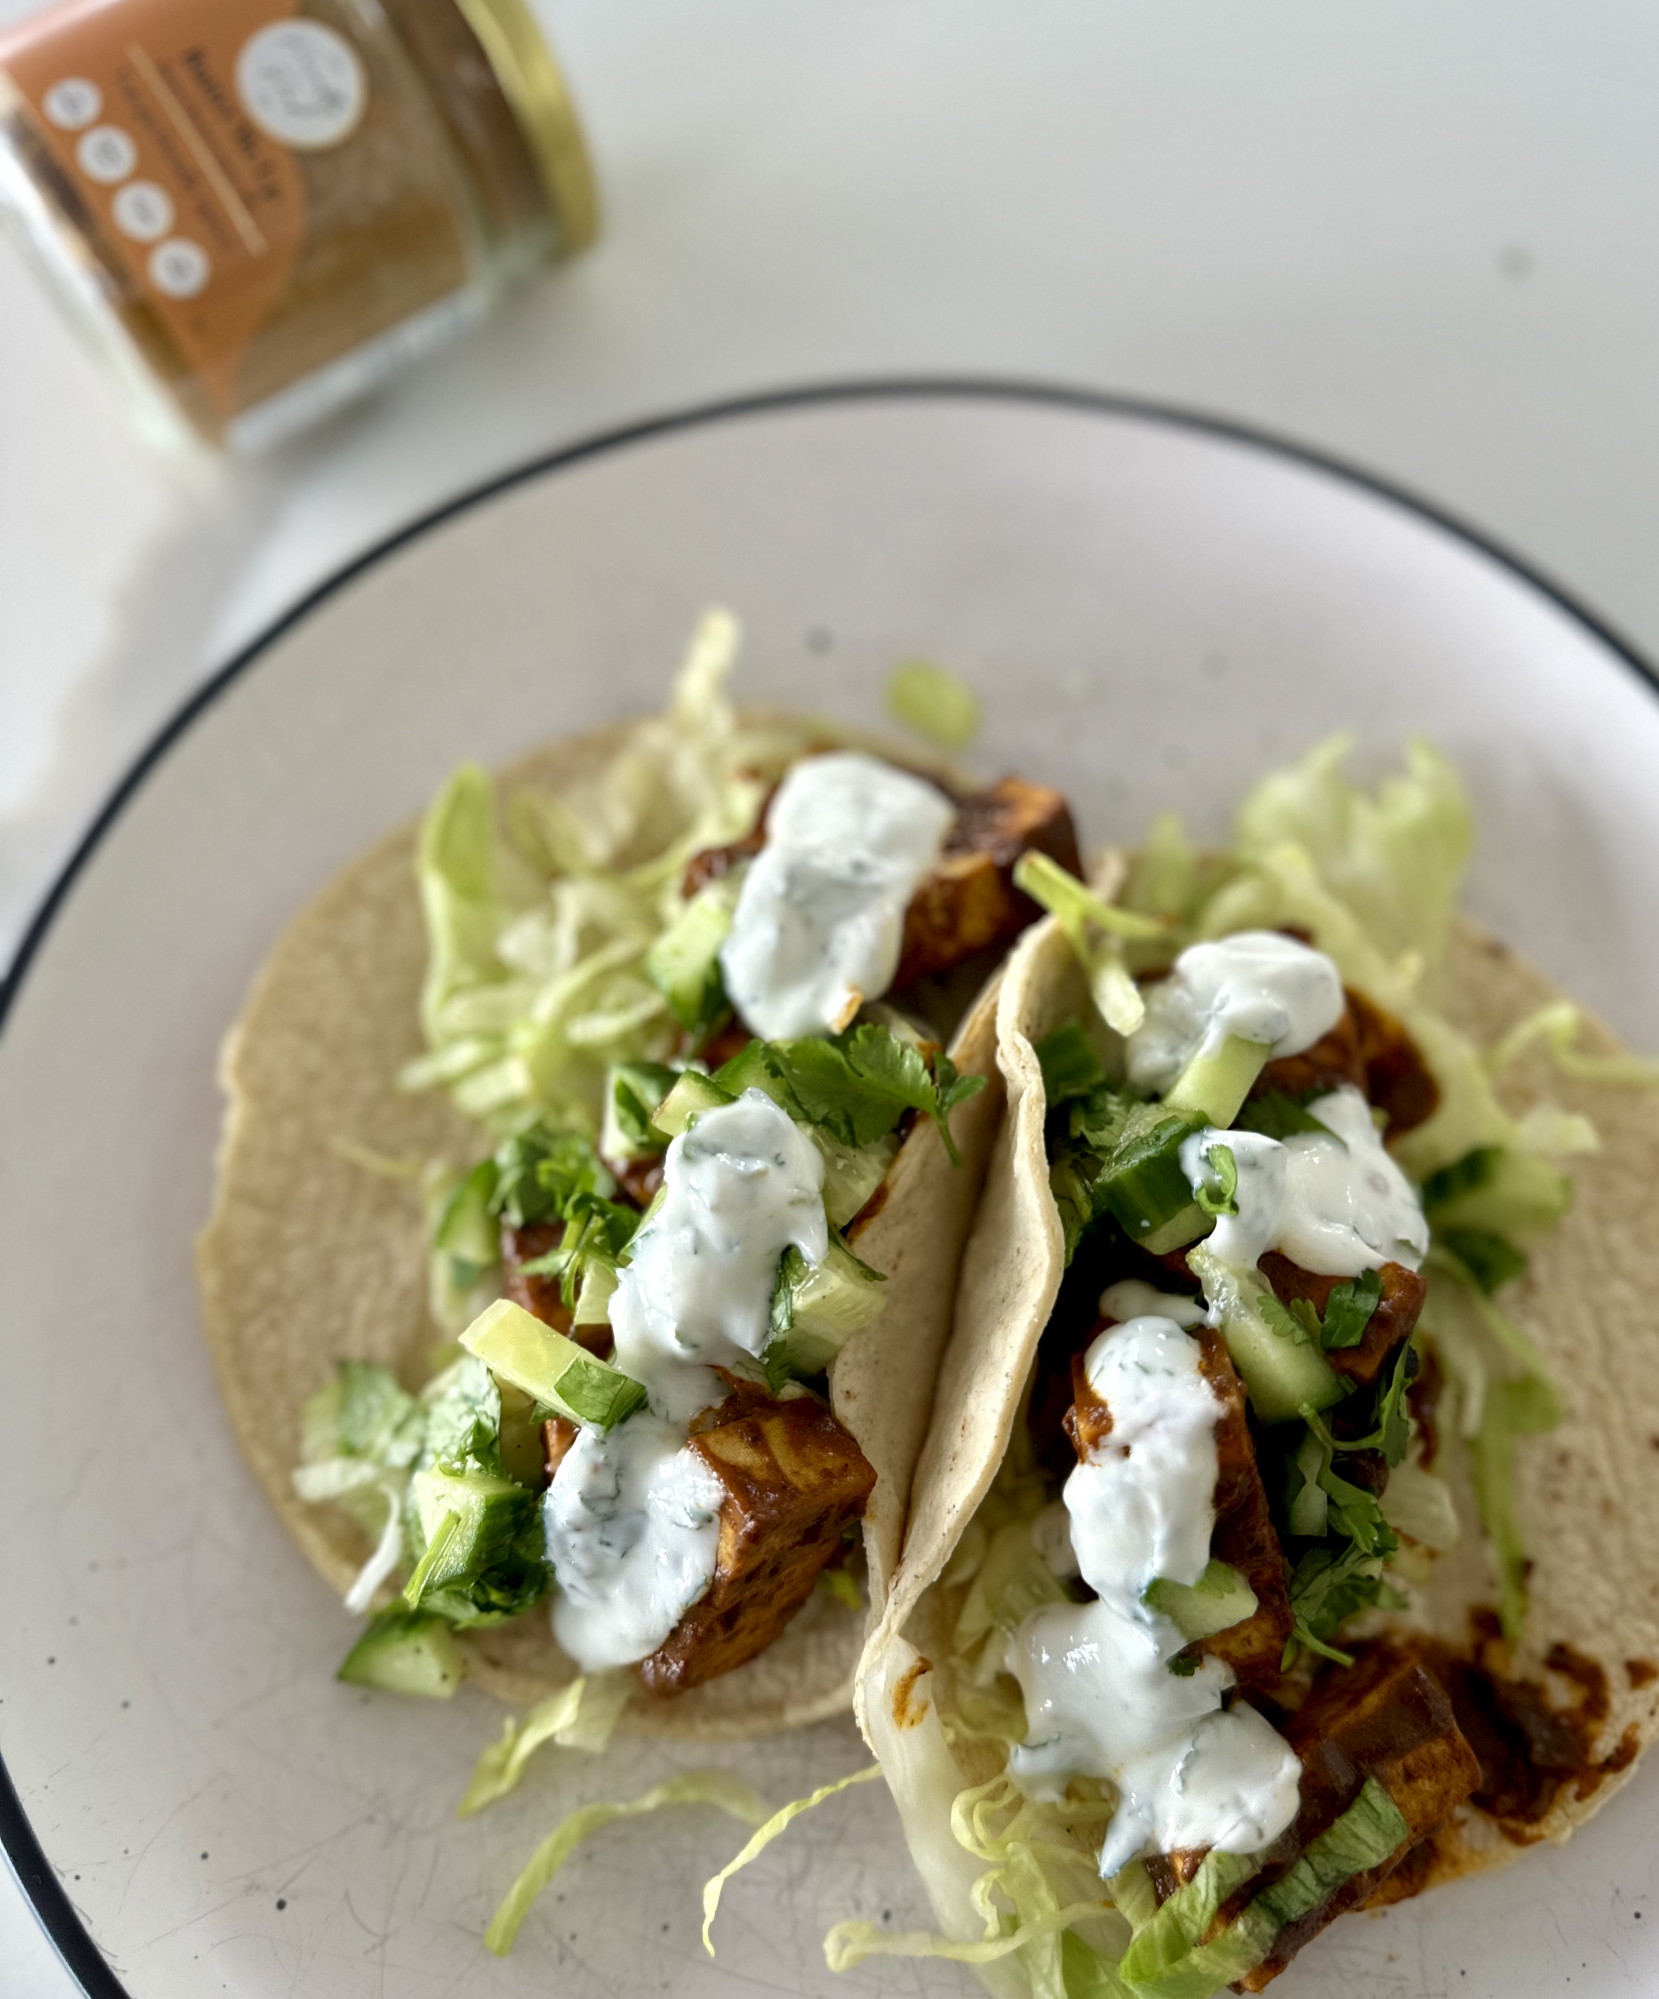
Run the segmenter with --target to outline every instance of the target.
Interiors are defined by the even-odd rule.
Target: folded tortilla
[[[239,1445],[286,1528],[332,1587],[343,1594],[371,1550],[356,1525],[334,1507],[303,1504],[292,1491],[305,1402],[346,1358],[381,1363],[412,1388],[423,1380],[440,1333],[427,1314],[425,1228],[416,1187],[362,1164],[364,1152],[413,1163],[438,1156],[466,1163],[484,1150],[480,1132],[437,1091],[403,1095],[393,1081],[403,1063],[424,1052],[417,1005],[428,952],[415,878],[416,828],[403,828],[354,864],[293,921],[262,969],[221,1054],[221,1080],[227,1099],[213,1212],[197,1246],[204,1326]],[[881,1315],[850,1338],[831,1369],[831,1403],[879,1474],[864,1526],[872,1587],[882,1599],[894,1564],[950,1315],[957,1267],[1002,1106],[995,1060],[995,985],[971,1008],[952,1045],[958,1069],[990,1079],[951,1119],[963,1167],[954,1168],[932,1123],[918,1120],[889,1171],[885,1196],[857,1237],[859,1256],[887,1274]],[[638,1696],[621,1723],[629,1731],[706,1740],[755,1735],[816,1720],[847,1708],[865,1619],[817,1591],[771,1648],[738,1670],[669,1700]],[[469,1677],[514,1704],[535,1702],[575,1676],[577,1666],[555,1645],[544,1606],[491,1630],[460,1633]],[[556,743],[502,773],[502,785],[564,790],[594,777],[629,740],[627,725]]]
[[[1551,1433],[1518,1439],[1516,1487],[1524,1543],[1533,1560],[1525,1633],[1505,1676],[1539,1685],[1552,1708],[1592,1726],[1589,1765],[1535,1822],[1508,1833],[1472,1804],[1438,1840],[1425,1886],[1509,1861],[1536,1840],[1563,1841],[1613,1796],[1659,1731],[1659,1374],[1651,1364],[1659,1249],[1652,1207],[1659,1188],[1659,1102],[1651,1092],[1600,1087],[1563,1078],[1538,1048],[1507,1073],[1504,1094],[1516,1114],[1545,1099],[1590,1117],[1601,1135],[1601,1150],[1572,1160],[1575,1200],[1565,1219],[1530,1250],[1530,1273],[1504,1296],[1504,1308],[1536,1333],[1563,1393],[1565,1420]],[[948,1781],[917,1782],[913,1770],[950,1753],[931,1713],[929,1666],[949,1649],[947,1590],[934,1588],[1006,1455],[1065,1266],[1061,1222],[1049,1188],[1044,1091],[1036,1044],[1091,1006],[1085,981],[1064,935],[1052,919],[1025,933],[1005,966],[996,1033],[1007,1104],[963,1262],[955,1313],[899,1565],[875,1613],[859,1676],[858,1711],[868,1740],[890,1769],[910,1844],[946,1933],[964,1941],[984,1933],[967,1896],[976,1867],[949,1836]],[[1466,1651],[1472,1610],[1497,1602],[1497,1580],[1478,1517],[1462,1439],[1445,1435],[1436,1466],[1452,1486],[1464,1532],[1457,1546],[1439,1559],[1413,1613],[1373,1613],[1382,1628],[1410,1625]],[[1560,994],[1537,970],[1461,918],[1453,936],[1443,1008],[1454,1026],[1485,1047]],[[969,1743],[956,1751],[961,1787],[984,1780],[1003,1764],[995,1746]],[[1584,1045],[1596,1054],[1625,1052],[1610,1031],[1586,1018]],[[894,1752],[901,1731],[927,1728],[903,1758]],[[1098,884],[1109,897],[1123,872],[1118,863]]]

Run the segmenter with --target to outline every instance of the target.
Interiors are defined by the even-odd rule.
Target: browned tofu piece
[[[1075,874],[1081,872],[1079,849],[1068,807],[1060,793],[1011,776],[982,791],[950,795],[958,811],[938,863],[921,884],[907,911],[901,959],[893,984],[899,990],[923,977],[941,975],[981,952],[1006,944],[1043,912],[1013,886],[1013,867],[1025,851],[1041,851]],[[737,841],[693,855],[682,878],[682,892],[688,897],[759,854],[765,844],[765,827],[774,786],[749,833]]]
[[[639,1677],[649,1692],[675,1694],[734,1669],[770,1646],[806,1600],[820,1572],[840,1553],[844,1528],[861,1516],[877,1475],[849,1433],[826,1408],[808,1394],[782,1402],[747,1384],[710,1412],[690,1441],[724,1486],[715,1577],[706,1595],[687,1612],[660,1648],[638,1665]]]
[[[1386,1113],[1388,1138],[1399,1137],[1427,1120],[1439,1104],[1438,1086],[1404,1025],[1355,989],[1346,988],[1346,1012],[1326,1035],[1300,1054],[1279,1058],[1266,1064],[1249,1095],[1256,1098],[1277,1090],[1295,1098],[1349,1084],[1362,1090],[1370,1103]]]
[[[504,1296],[546,1324],[603,1359],[608,1357],[615,1343],[608,1325],[572,1326],[572,1310],[563,1303],[557,1274],[527,1273],[523,1266],[541,1259],[559,1246],[565,1229],[562,1222],[530,1224],[517,1228],[503,1219],[500,1228],[501,1255]]]
[[[1481,1767],[1459,1728],[1445,1690],[1412,1650],[1383,1640],[1362,1653],[1353,1667],[1326,1670],[1304,1706],[1284,1725],[1283,1733],[1302,1760],[1301,1807],[1293,1825],[1269,1853],[1267,1867],[1220,1912],[1217,1928],[1229,1921],[1352,1803],[1369,1777],[1385,1788],[1407,1824],[1407,1836],[1382,1863],[1349,1879],[1324,1906],[1282,1930],[1271,1954],[1239,1983],[1242,1990],[1258,1993],[1282,1971],[1302,1947],[1340,1914],[1378,1898],[1385,1882],[1418,1846],[1444,1825],[1478,1785]]]
[[[923,881],[907,910],[901,959],[893,985],[901,989],[921,978],[945,973],[982,951],[1005,946],[1043,912],[1013,885],[1013,870],[1022,853],[1042,852],[1076,875],[1082,870],[1074,826],[1064,798],[1054,790],[1010,777],[985,790],[957,798],[958,814],[938,864]]]
[[[576,1441],[579,1427],[567,1417],[553,1416],[545,1421],[542,1427],[544,1464],[549,1481],[553,1478],[564,1458]]]
[[[1387,1360],[1414,1332],[1426,1295],[1426,1280],[1398,1263],[1388,1261],[1378,1269],[1382,1294],[1357,1346],[1325,1350],[1324,1358],[1334,1371],[1361,1386],[1374,1386]],[[1261,1258],[1260,1267],[1279,1300],[1286,1305],[1304,1299],[1323,1317],[1332,1291],[1344,1278],[1307,1272],[1276,1251],[1270,1251]]]
[[[1271,1688],[1278,1684],[1282,1657],[1294,1624],[1285,1581],[1285,1559],[1273,1524],[1247,1421],[1245,1393],[1219,1331],[1201,1326],[1193,1332],[1203,1348],[1201,1370],[1223,1406],[1217,1429],[1218,1472],[1215,1496],[1216,1523],[1212,1535],[1212,1556],[1241,1572],[1256,1594],[1258,1607],[1247,1619],[1202,1641],[1202,1649],[1230,1664],[1242,1684]]]
[[[1355,1024],[1365,1072],[1365,1089],[1369,1101],[1388,1115],[1387,1137],[1393,1140],[1428,1120],[1440,1104],[1440,1089],[1416,1045],[1402,1023],[1354,989],[1347,990],[1347,999]]]
[[[1213,1328],[1199,1327],[1193,1335],[1201,1345],[1201,1370],[1221,1405],[1217,1423],[1218,1466],[1211,1554],[1243,1573],[1258,1597],[1252,1616],[1202,1642],[1202,1649],[1228,1662],[1244,1684],[1273,1688],[1280,1680],[1280,1664],[1293,1622],[1287,1594],[1283,1554],[1272,1520],[1247,1421],[1245,1394],[1222,1338]],[[1080,1461],[1087,1458],[1112,1431],[1111,1411],[1087,1380],[1084,1353],[1071,1360],[1073,1399],[1063,1423]]]
[[[1351,1003],[1332,1029],[1301,1053],[1274,1059],[1264,1066],[1249,1094],[1253,1099],[1277,1091],[1299,1099],[1311,1092],[1328,1092],[1347,1084],[1365,1090],[1366,1074],[1355,1016]]]

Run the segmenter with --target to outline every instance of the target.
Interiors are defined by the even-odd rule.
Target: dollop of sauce
[[[1240,1267],[1253,1266],[1267,1250],[1275,1249],[1305,1270],[1350,1278],[1390,1260],[1418,1270],[1429,1247],[1429,1229],[1416,1193],[1385,1148],[1364,1095],[1349,1084],[1310,1102],[1307,1109],[1327,1130],[1291,1133],[1282,1143],[1251,1132],[1206,1130],[1184,1140],[1180,1150],[1181,1166],[1193,1188],[1215,1190],[1219,1182],[1208,1153],[1225,1144],[1237,1166],[1236,1215],[1219,1217],[1209,1245],[1222,1260]]]
[[[683,1421],[725,1393],[711,1369],[759,1357],[769,1336],[771,1299],[781,1256],[792,1245],[814,1266],[828,1250],[823,1156],[804,1131],[763,1092],[750,1088],[734,1102],[705,1112],[672,1142],[665,1157],[662,1205],[637,1233],[611,1305],[616,1366],[643,1383],[658,1413]]]
[[[1340,976],[1331,959],[1297,940],[1275,932],[1249,931],[1189,947],[1178,956],[1168,977],[1146,988],[1146,1020],[1127,1040],[1127,1074],[1133,1086],[1154,1095],[1168,1090],[1195,1056],[1217,1053],[1230,1036],[1266,1046],[1272,1059],[1304,1052],[1336,1025],[1346,1007]]]
[[[749,1089],[733,1103],[706,1111],[671,1143],[665,1158],[661,1205],[638,1233],[611,1304],[616,1365],[646,1386],[648,1406],[606,1434],[584,1427],[555,1472],[542,1507],[547,1550],[557,1586],[551,1613],[556,1640],[587,1672],[633,1663],[655,1651],[714,1580],[724,1487],[687,1439],[689,1420],[728,1392],[714,1369],[757,1359],[769,1336],[771,1299],[782,1254],[792,1246],[817,1265],[829,1248],[822,1155],[796,1123],[762,1092]]]
[[[626,1665],[650,1655],[666,1640],[686,1610],[705,1593],[714,1575],[724,1486],[702,1458],[687,1446],[684,1426],[670,1423],[647,1410],[638,1413],[607,1433],[584,1427],[558,1467],[543,1506],[547,1553],[558,1583],[552,1606],[553,1633],[562,1648],[588,1672]]]
[[[1131,1278],[1117,1281],[1103,1291],[1099,1300],[1099,1310],[1105,1318],[1120,1322],[1144,1316],[1155,1316],[1170,1319],[1183,1329],[1189,1329],[1204,1322],[1208,1310],[1203,1299],[1165,1292],[1144,1280]]]
[[[956,814],[949,800],[931,784],[861,752],[837,752],[803,759],[786,773],[767,814],[765,845],[744,876],[732,927],[719,954],[726,992],[745,1025],[762,1038],[778,1039],[840,1031],[860,1003],[885,994],[899,965],[906,907],[937,859]]]
[[[1201,1372],[1199,1346],[1172,1318],[1147,1314],[1107,1329],[1093,1342],[1084,1361],[1089,1383],[1111,1410],[1112,1429],[1069,1477],[1063,1494],[1075,1561],[1096,1602],[1047,1606],[1027,1616],[1010,1642],[1006,1658],[1024,1693],[1029,1739],[1010,1753],[1014,1778],[1033,1797],[1058,1797],[1076,1775],[1112,1779],[1120,1794],[1100,1855],[1100,1873],[1107,1878],[1147,1848],[1217,1847],[1235,1853],[1259,1852],[1289,1826],[1298,1808],[1300,1763],[1289,1747],[1254,1709],[1221,1705],[1235,1678],[1230,1667],[1210,1656],[1185,1678],[1168,1669],[1186,1643],[1177,1627],[1141,1600],[1154,1579],[1194,1583],[1210,1558],[1220,1405]]]

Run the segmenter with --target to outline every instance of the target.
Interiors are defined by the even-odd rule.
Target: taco
[[[964,1240],[998,1113],[992,975],[1009,942],[1042,912],[1011,881],[1028,849],[1078,865],[1069,816],[1057,794],[1010,779],[989,788],[792,716],[734,713],[724,696],[736,626],[711,613],[662,717],[551,745],[499,777],[463,767],[425,817],[360,859],[297,918],[261,972],[222,1055],[226,1111],[215,1206],[198,1254],[206,1328],[238,1441],[288,1530],[353,1612],[374,1615],[340,1672],[355,1683],[444,1697],[465,1677],[537,1712],[529,1735],[509,1733],[508,1783],[537,1739],[601,1746],[612,1726],[705,1739],[762,1733],[844,1708],[863,1635],[862,1568],[884,1589],[898,1543]]]
[[[1650,1197],[1659,1180],[1655,1074],[1505,947],[1453,912],[1471,827],[1456,773],[1424,745],[1377,797],[1347,784],[1340,740],[1263,783],[1242,806],[1232,851],[1202,854],[1165,818],[1136,855],[1105,859],[1089,887],[1029,862],[1021,874],[1054,913],[1013,952],[999,993],[997,1035],[1007,1106],[969,1246],[901,1559],[860,1669],[859,1712],[898,1804],[942,1934],[894,1939],[855,1923],[831,1936],[832,1963],[891,1949],[960,1957],[1005,1993],[1199,1999],[1228,1985],[1259,1991],[1342,1911],[1381,1906],[1567,1836],[1613,1795],[1659,1729],[1659,1579],[1646,1530],[1659,1390],[1638,1352],[1652,1322]]]

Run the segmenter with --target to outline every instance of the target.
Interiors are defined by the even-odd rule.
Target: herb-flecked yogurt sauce
[[[938,857],[956,814],[951,802],[931,784],[861,752],[836,752],[805,758],[787,771],[767,814],[765,846],[747,870],[720,961],[727,994],[745,1025],[765,1040],[829,1033],[845,1028],[860,1003],[885,994],[899,965],[906,908]]]
[[[1391,1260],[1416,1271],[1430,1246],[1428,1226],[1415,1191],[1384,1147],[1365,1097],[1349,1084],[1308,1103],[1307,1112],[1327,1129],[1291,1133],[1281,1142],[1257,1133],[1208,1129],[1185,1140],[1180,1149],[1181,1166],[1195,1192],[1218,1186],[1211,1150],[1225,1145],[1237,1168],[1236,1215],[1219,1217],[1208,1244],[1223,1261],[1242,1267],[1254,1266],[1266,1251],[1275,1249],[1305,1270],[1347,1278]]]
[[[1029,1795],[1058,1797],[1071,1777],[1110,1778],[1120,1795],[1099,1859],[1105,1877],[1144,1851],[1212,1848],[1245,1855],[1263,1850],[1288,1827],[1298,1810],[1300,1762],[1270,1724],[1248,1704],[1222,1705],[1236,1678],[1226,1663],[1208,1656],[1186,1677],[1168,1671],[1185,1642],[1177,1626],[1142,1601],[1155,1579],[1195,1583],[1211,1556],[1220,1404],[1200,1370],[1200,1347],[1185,1329],[1204,1317],[1204,1305],[1129,1279],[1105,1292],[1102,1313],[1122,1321],[1096,1337],[1084,1360],[1088,1382],[1112,1412],[1111,1429],[1066,1480],[1063,1525],[1050,1509],[1033,1525],[1036,1544],[1057,1574],[1079,1575],[1097,1594],[1093,1603],[1047,1606],[1024,1619],[1006,1658],[1024,1693],[1028,1739],[1011,1752],[1010,1770]],[[1212,1152],[1225,1144],[1237,1168],[1236,1215],[1219,1217],[1209,1242],[1223,1261],[1250,1267],[1274,1247],[1308,1270],[1348,1277],[1391,1258],[1415,1269],[1428,1249],[1427,1227],[1413,1190],[1385,1150],[1362,1093],[1345,1085],[1308,1106],[1323,1130],[1292,1133],[1282,1142],[1253,1132],[1205,1130],[1182,1143],[1181,1165],[1195,1191],[1219,1188]],[[1339,972],[1328,957],[1277,933],[1249,932],[1189,948],[1148,995],[1146,1022],[1127,1042],[1127,1075],[1143,1091],[1164,1092],[1199,1054],[1215,1054],[1230,1036],[1264,1045],[1270,1058],[1301,1053],[1337,1024],[1346,1005]]]
[[[768,1337],[770,1305],[780,1257],[792,1245],[814,1266],[828,1253],[822,1156],[806,1134],[765,1094],[752,1088],[732,1103],[706,1111],[671,1143],[665,1158],[662,1201],[636,1237],[611,1305],[617,1366],[647,1387],[648,1406],[607,1433],[584,1427],[556,1471],[543,1504],[547,1551],[557,1585],[551,1613],[555,1638],[586,1671],[630,1664],[654,1652],[707,1590],[715,1573],[723,1486],[687,1440],[689,1420],[727,1392],[713,1368],[758,1359]]]
[[[1146,1313],[1104,1331],[1084,1359],[1089,1384],[1112,1411],[1112,1430],[1068,1478],[1063,1494],[1076,1568],[1098,1597],[1090,1603],[1046,1606],[1025,1618],[1009,1644],[1007,1662],[1024,1692],[1028,1740],[1011,1751],[1011,1774],[1033,1798],[1059,1798],[1071,1777],[1110,1778],[1120,1794],[1098,1861],[1105,1878],[1144,1851],[1212,1847],[1242,1855],[1259,1851],[1288,1827],[1298,1809],[1300,1763],[1289,1747],[1253,1708],[1221,1704],[1236,1676],[1213,1656],[1184,1678],[1168,1668],[1187,1643],[1174,1623],[1141,1601],[1154,1579],[1195,1583],[1210,1559],[1220,1404],[1200,1371],[1198,1343],[1171,1318]]]
[[[1231,1036],[1266,1046],[1271,1059],[1304,1052],[1339,1022],[1346,1005],[1340,975],[1330,958],[1281,933],[1250,931],[1189,947],[1178,956],[1168,976],[1147,989],[1145,1021],[1127,1040],[1127,1074],[1132,1085],[1152,1095],[1167,1091],[1195,1056],[1216,1054]]]

